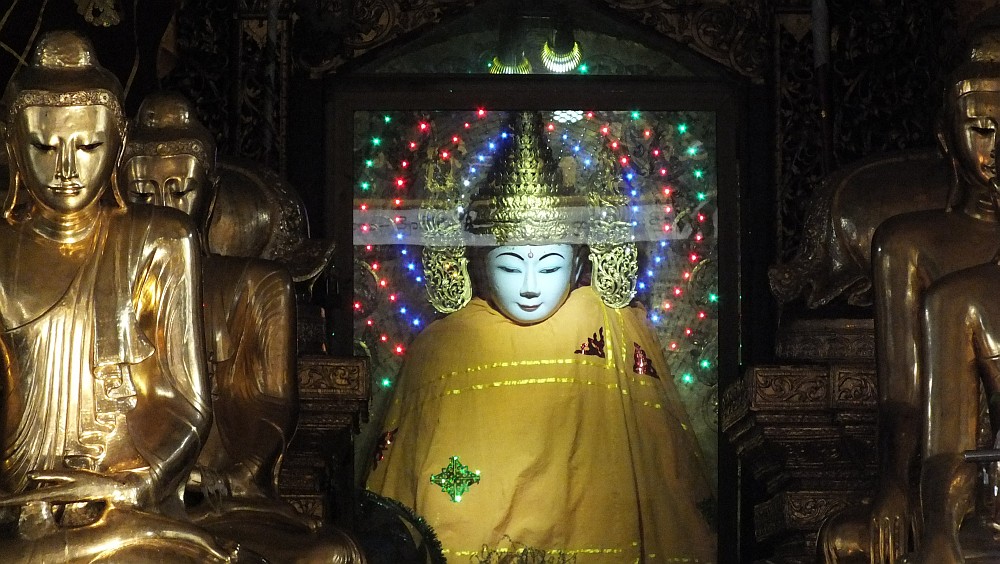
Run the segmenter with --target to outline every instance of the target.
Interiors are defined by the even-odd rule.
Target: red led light
[[[551,132],[555,130],[555,126],[553,123],[549,123],[548,125],[547,123],[547,130]]]
[[[362,203],[360,206],[360,210],[363,211],[367,211],[368,207],[369,206],[365,203]]]
[[[694,331],[690,328],[685,328],[685,330],[684,332],[686,336],[690,336],[693,332]]]
[[[395,302],[397,299],[397,295],[395,294],[391,294],[389,295],[389,299],[391,302]]]
[[[667,175],[668,172],[666,168],[662,168],[659,170],[659,174],[662,176],[663,176]]]
[[[651,136],[651,131],[647,129],[648,130],[644,130],[644,136],[648,138],[649,137]]]
[[[699,222],[704,222],[706,218],[706,217],[704,214],[700,213],[696,215]]]
[[[404,160],[404,161],[401,162],[401,167],[403,168],[407,168],[409,165],[409,161]]]
[[[386,334],[382,334],[379,339],[383,342],[387,342],[388,341],[388,337]]]
[[[672,213],[673,209],[671,205],[666,205],[664,208],[664,212],[668,214],[671,213]]]
[[[600,130],[602,134],[603,135],[607,135],[609,132],[609,127],[607,126],[603,126]]]
[[[405,349],[404,348],[401,344],[397,344],[394,349],[394,352],[398,355],[399,355],[403,354]]]
[[[370,229],[370,225],[368,224],[362,224],[360,227],[361,231],[364,233],[368,233]]]
[[[415,150],[417,147],[417,143],[412,141],[409,142],[409,147],[411,150]]]
[[[401,206],[403,202],[402,201],[401,199],[397,198],[394,200],[394,204],[397,206]]]
[[[617,141],[613,141],[610,146],[611,146],[612,149],[617,150],[619,146],[619,144]]]
[[[691,273],[687,271],[685,271],[684,273],[683,271],[682,278],[685,280],[689,280],[691,275]]]
[[[468,129],[471,128],[471,124],[468,122],[464,122],[464,128]]]
[[[457,135],[452,137],[452,142],[457,144],[458,143],[460,142],[460,139]]]
[[[664,232],[668,232],[672,229],[670,225],[668,224],[664,224],[663,226],[663,230]]]
[[[361,310],[362,306],[361,302],[356,301],[353,305],[355,310]]]
[[[701,319],[705,319],[706,318],[706,314],[704,311],[700,311],[697,316]]]
[[[623,156],[619,160],[622,166],[627,166],[629,161],[628,158]]]
[[[399,223],[404,220],[402,216],[395,216],[393,219],[394,222],[398,224]]]
[[[397,187],[403,187],[405,183],[405,180],[402,178],[397,178],[395,181]]]
[[[664,186],[663,191],[664,196],[668,197],[671,195],[672,191],[673,190],[669,187],[665,187]]]
[[[425,132],[429,129],[430,125],[426,122],[420,122],[418,127],[421,132]]]
[[[443,159],[447,159],[450,157],[450,153],[447,151],[442,151],[441,154],[441,158]]]
[[[388,281],[385,279],[380,279],[379,282],[379,286],[383,288],[387,287]]]
[[[486,116],[486,110],[482,108],[479,108],[477,111],[477,116],[481,118]]]
[[[678,347],[678,343],[674,342],[671,342],[669,346],[671,350],[676,350]]]
[[[656,148],[655,147],[652,151],[653,156],[659,156],[660,154],[660,149]]]
[[[366,324],[370,327],[374,325],[374,320],[370,319],[369,318],[366,322]]]
[[[594,113],[591,111],[590,111],[586,113],[586,115],[587,119],[591,119],[594,117]]]
[[[680,296],[682,293],[682,289],[679,287],[675,287],[673,291],[673,292],[675,296]]]
[[[366,251],[371,251],[373,247],[371,246],[373,245],[366,245]]]
[[[700,242],[703,238],[703,236],[700,232],[695,235],[695,240]]]
[[[379,263],[375,262],[377,263],[372,263],[371,267],[372,269],[373,270],[377,271],[380,267]]]
[[[691,253],[689,256],[689,260],[692,262],[697,262],[699,258],[699,256],[695,253]]]

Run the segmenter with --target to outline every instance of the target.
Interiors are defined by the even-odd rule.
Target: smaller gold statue
[[[317,540],[311,533],[320,526],[280,499],[276,489],[278,464],[295,429],[298,405],[295,372],[295,300],[290,274],[277,263],[259,259],[223,256],[204,252],[203,269],[205,344],[211,375],[214,422],[189,486],[205,494],[205,501],[192,509],[197,521],[211,531],[233,538],[263,555],[284,561]],[[210,224],[217,185],[214,139],[195,117],[191,103],[177,94],[159,93],[147,97],[141,105],[122,161],[123,181],[129,201],[172,207],[188,214],[199,224],[203,250],[208,250],[206,230]],[[340,543],[331,554],[332,561],[350,561],[361,557],[349,538],[337,533]]]
[[[7,562],[188,561],[227,562],[238,558],[237,546],[223,543],[187,520],[178,495],[210,430],[211,406],[201,337],[201,258],[197,234],[188,218],[175,210],[127,206],[116,186],[116,166],[122,150],[126,126],[118,81],[98,64],[89,41],[72,32],[54,32],[41,38],[27,67],[9,82],[1,104],[4,136],[12,174],[0,235],[0,343],[4,360],[0,479],[0,505],[17,510],[15,532],[0,536],[0,560]]]

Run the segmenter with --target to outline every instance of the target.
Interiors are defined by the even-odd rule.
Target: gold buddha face
[[[529,325],[544,321],[556,313],[566,300],[578,273],[576,253],[570,244],[550,244],[542,245],[501,246],[493,249],[485,256],[485,276],[493,305],[504,315],[518,324]]]
[[[201,162],[193,155],[178,154],[159,156],[139,155],[131,158],[123,168],[127,197],[131,202],[161,205],[181,210],[199,220],[203,220],[211,196],[207,172]]]
[[[954,150],[959,163],[972,180],[987,186],[991,186],[991,181],[997,175],[996,162],[997,129],[1000,122],[1000,91],[971,91],[960,96],[956,102],[953,136],[956,146]]]
[[[47,211],[59,214],[67,214],[81,211],[96,203],[110,180],[121,141],[113,114],[108,107],[101,105],[82,105],[78,106],[29,106],[23,109],[16,118],[12,135],[13,150],[25,185],[36,205]]]

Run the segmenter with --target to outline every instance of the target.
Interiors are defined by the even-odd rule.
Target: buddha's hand
[[[893,564],[907,552],[914,524],[910,510],[909,501],[903,489],[894,483],[888,483],[880,490],[873,503],[870,522],[870,540],[871,546],[870,555],[872,564]]]
[[[120,480],[115,477],[84,470],[55,471],[55,470],[28,473],[29,483],[38,486],[33,489],[0,498],[0,506],[19,506],[33,502],[70,503],[93,501],[105,501],[118,506],[137,506],[142,486],[141,480],[124,479]]]

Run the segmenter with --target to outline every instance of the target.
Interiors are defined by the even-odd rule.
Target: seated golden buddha
[[[0,560],[7,562],[185,561],[235,561],[238,552],[187,521],[177,493],[186,480],[210,428],[211,408],[202,337],[200,282],[201,262],[197,233],[186,216],[172,209],[127,206],[117,189],[115,171],[126,129],[119,82],[98,64],[88,41],[72,32],[54,32],[41,38],[28,65],[9,83],[1,103],[5,142],[13,175],[0,229],[0,341],[3,353],[2,465],[0,505],[17,510],[16,533],[0,537]]]
[[[569,206],[588,202],[574,187],[563,185],[545,139],[539,114],[514,114],[511,137],[481,193],[472,201],[467,241],[485,243],[470,252],[471,282],[465,256],[448,245],[423,251],[431,301],[438,310],[453,312],[429,325],[410,345],[384,428],[380,459],[367,483],[372,490],[410,506],[433,527],[450,562],[465,562],[485,548],[524,547],[580,562],[715,561],[715,535],[699,506],[712,496],[699,451],[658,342],[641,307],[629,305],[635,290],[635,247],[613,224],[590,248],[594,285],[579,286],[578,280],[588,254],[586,245],[570,244]],[[622,193],[612,157],[605,153],[600,160],[607,173],[591,192],[597,204],[614,208],[614,192]],[[433,287],[442,280],[448,288]]]
[[[210,373],[214,419],[211,431],[202,450],[190,485],[194,493],[205,493],[203,502],[190,508],[198,522],[221,535],[233,537],[260,553],[283,561],[297,554],[296,549],[336,537],[344,550],[331,550],[337,562],[360,557],[350,539],[333,530],[311,535],[318,525],[279,498],[276,488],[279,462],[295,429],[298,409],[295,348],[295,300],[290,274],[278,263],[259,259],[223,256],[204,252],[203,279],[205,345]],[[214,139],[195,117],[190,102],[177,94],[160,93],[149,96],[140,106],[122,162],[122,183],[129,201],[175,208],[190,215],[200,227],[202,249],[207,251],[206,229],[210,225],[217,184]],[[287,533],[286,537],[275,538],[279,530]]]
[[[922,530],[916,471],[921,454],[921,422],[928,417],[923,405],[930,376],[927,359],[935,343],[927,342],[923,327],[925,301],[934,282],[954,272],[990,261],[997,251],[1000,232],[991,196],[990,177],[985,168],[990,165],[996,124],[991,112],[1000,87],[1000,20],[983,21],[966,54],[967,59],[953,74],[945,99],[940,137],[955,171],[953,186],[941,188],[949,193],[949,208],[908,213],[892,217],[877,228],[872,245],[877,373],[879,392],[879,484],[872,505],[856,507],[828,521],[820,535],[820,558],[826,562],[893,562],[915,545]],[[978,414],[978,394],[970,398]]]

